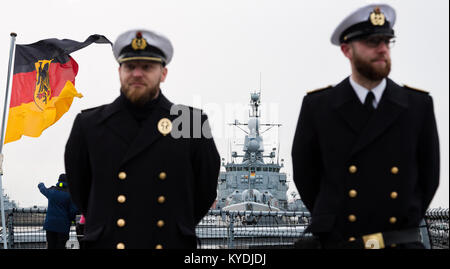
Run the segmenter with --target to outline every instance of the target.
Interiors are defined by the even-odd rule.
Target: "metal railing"
[[[435,249],[449,249],[449,208],[434,208],[427,211],[425,220],[426,222],[429,237],[430,241],[431,247]]]
[[[271,248],[286,248],[293,247],[294,242],[304,235],[304,231],[309,223],[310,214],[307,212],[293,212],[241,211],[230,211],[210,210],[208,213],[196,227],[196,233],[200,243],[198,247],[204,249],[220,249]]]
[[[202,249],[236,249],[293,248],[294,242],[301,238],[307,237],[312,235],[303,233],[310,221],[310,214],[306,212],[282,212],[230,211],[210,210],[208,213],[196,227],[196,233],[199,240],[198,247]],[[45,219],[46,208],[20,208],[7,211],[7,242],[8,248],[17,249],[21,248],[32,249],[39,249],[46,248],[46,234],[42,227]],[[438,249],[449,249],[449,209],[436,208],[427,210],[422,235],[423,243],[427,248]],[[69,240],[66,245],[67,248],[75,248],[79,247],[74,225],[72,225]],[[1,237],[0,242],[4,242]]]

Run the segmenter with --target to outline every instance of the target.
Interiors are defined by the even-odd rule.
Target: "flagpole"
[[[4,107],[2,119],[1,135],[0,148],[0,198],[1,214],[2,228],[3,248],[7,250],[6,225],[5,219],[4,200],[2,182],[3,169],[2,165],[3,159],[2,149],[3,149],[5,131],[6,121],[6,115],[9,107],[8,102],[9,98],[10,84],[12,65],[13,57],[15,46],[15,41],[17,34],[15,33],[10,34],[11,38],[10,53],[9,57],[8,70],[5,96],[4,103]]]

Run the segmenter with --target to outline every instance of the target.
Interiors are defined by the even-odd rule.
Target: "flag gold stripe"
[[[67,81],[64,87],[59,95],[50,99],[49,102],[44,110],[39,109],[34,102],[25,103],[15,107],[10,108],[8,118],[8,123],[5,136],[5,144],[20,139],[24,135],[32,137],[39,137],[44,130],[49,127],[62,117],[69,109],[72,103],[74,97],[82,98],[82,94],[77,92],[74,85],[71,81]]]

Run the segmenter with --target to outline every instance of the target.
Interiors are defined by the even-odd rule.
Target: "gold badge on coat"
[[[374,9],[374,10],[370,15],[370,20],[372,24],[373,25],[377,26],[381,26],[385,24],[385,16],[381,11],[379,7],[378,7]]]
[[[160,119],[157,125],[158,129],[159,132],[165,136],[171,132],[172,128],[172,123],[169,119],[165,118],[161,118],[163,119]]]

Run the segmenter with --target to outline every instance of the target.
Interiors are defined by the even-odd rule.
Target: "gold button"
[[[396,199],[398,197],[398,193],[396,192],[391,192],[390,196],[392,199]]]
[[[159,179],[164,180],[166,179],[167,175],[165,172],[161,172],[159,175]]]
[[[119,243],[116,245],[116,249],[125,249],[125,244],[123,243]]]
[[[352,214],[351,213],[348,217],[348,220],[351,222],[355,222],[356,220],[356,216]]]
[[[162,228],[165,224],[163,220],[159,220],[157,223],[157,226],[160,228]]]
[[[349,191],[349,197],[354,198],[357,196],[357,191],[353,189]]]
[[[117,201],[120,203],[124,203],[126,201],[126,197],[124,195],[120,195],[117,197]]]
[[[118,219],[117,222],[117,226],[120,227],[124,227],[125,225],[125,220],[123,219]]]
[[[398,174],[399,171],[398,167],[395,166],[391,168],[391,173],[394,174]]]
[[[159,244],[155,246],[155,249],[163,249],[163,246],[160,244]]]
[[[122,180],[126,179],[127,175],[125,172],[121,172],[118,174],[118,178],[121,180]]]
[[[166,198],[163,196],[159,196],[157,200],[159,202],[157,203],[163,204],[165,202]]]
[[[350,242],[352,242],[356,241],[356,238],[355,237],[351,237],[347,240]]]
[[[357,167],[355,165],[351,165],[349,168],[349,172],[352,174],[356,173],[357,171]]]
[[[396,217],[391,217],[389,220],[389,221],[391,224],[395,224],[397,221]]]

